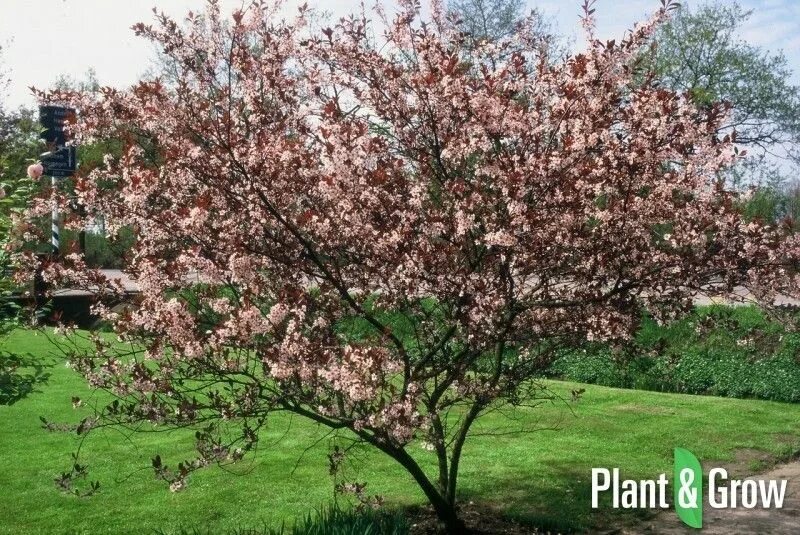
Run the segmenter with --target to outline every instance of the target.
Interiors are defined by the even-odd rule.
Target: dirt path
[[[683,526],[673,510],[661,512],[653,518],[632,529],[623,531],[627,534],[649,533],[671,535],[693,534],[712,535],[743,535],[747,534],[768,535],[800,534],[800,460],[779,466],[768,472],[747,478],[756,480],[787,479],[786,495],[782,509],[742,509],[713,509],[708,506],[707,499],[704,509],[703,529],[699,531]]]

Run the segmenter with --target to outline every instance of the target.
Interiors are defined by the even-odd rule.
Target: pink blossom
[[[27,167],[27,176],[33,180],[37,180],[43,175],[44,169],[41,163],[37,162],[37,163],[32,164]]]

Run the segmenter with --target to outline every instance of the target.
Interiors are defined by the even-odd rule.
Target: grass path
[[[274,418],[271,430],[263,435],[258,455],[231,474],[215,468],[193,475],[187,490],[175,495],[154,479],[149,461],[157,452],[171,465],[191,455],[193,440],[191,432],[160,432],[127,437],[114,431],[95,434],[83,446],[82,461],[89,465],[92,478],[102,481],[101,493],[84,500],[58,493],[52,479],[71,464],[70,454],[78,444],[74,435],[42,430],[39,415],[55,421],[78,421],[86,409],[73,409],[70,400],[74,394],[91,402],[92,395],[77,375],[55,356],[45,336],[19,330],[6,341],[5,350],[46,365],[47,381],[34,384],[33,391],[0,408],[0,484],[5,498],[0,502],[0,533],[150,533],[155,529],[171,530],[179,526],[196,526],[216,533],[243,526],[278,525],[329,501],[333,495],[325,458],[331,444],[323,428],[283,416]],[[599,513],[589,510],[591,467],[620,467],[625,478],[649,478],[671,469],[673,447],[680,446],[691,450],[703,461],[733,462],[741,450],[761,452],[746,468],[749,474],[760,470],[771,460],[786,457],[800,449],[800,405],[624,390],[559,382],[548,383],[568,401],[510,415],[492,414],[482,421],[466,447],[461,480],[461,497],[547,529],[578,530],[593,526],[634,522],[635,518],[603,509]],[[369,482],[368,491],[385,496],[390,506],[409,506],[422,503],[422,497],[405,474],[390,461],[368,450],[353,456],[353,464],[360,467],[357,479]],[[520,426],[542,428],[526,435],[483,435]],[[434,456],[419,445],[411,445],[414,454],[430,467]],[[586,390],[578,401],[571,401],[570,391],[581,387]],[[315,440],[319,443],[304,453],[304,449]]]

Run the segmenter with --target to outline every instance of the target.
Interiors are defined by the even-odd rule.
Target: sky
[[[125,87],[135,82],[148,68],[155,54],[153,47],[145,40],[134,35],[130,28],[135,22],[149,22],[153,20],[153,6],[179,18],[191,10],[200,11],[205,0],[0,0],[0,45],[3,49],[0,66],[11,78],[5,97],[6,108],[35,104],[28,87],[48,88],[61,74],[80,80],[89,69],[93,68],[101,85]],[[783,50],[794,73],[794,81],[800,84],[800,0],[742,0],[741,4],[754,12],[740,34],[743,40],[770,50]],[[660,0],[597,0],[596,9],[599,38],[620,38],[631,25],[659,7]],[[580,44],[579,19],[581,0],[528,0],[528,7],[537,7],[552,19],[560,33],[574,37],[574,42]],[[361,0],[307,0],[309,5],[329,12],[337,17],[357,10]],[[220,0],[224,10],[231,11],[242,4],[242,0]],[[381,0],[390,10],[393,0]]]

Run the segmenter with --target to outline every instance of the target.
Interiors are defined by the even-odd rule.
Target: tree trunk
[[[450,503],[429,479],[414,459],[403,448],[393,448],[390,446],[381,448],[403,466],[412,476],[423,491],[436,512],[437,516],[443,525],[448,534],[468,534],[469,532],[462,520],[458,517],[454,502]]]
[[[431,423],[435,436],[433,437],[434,443],[433,445],[436,453],[439,470],[439,476],[438,485],[440,493],[446,495],[448,487],[448,479],[449,475],[448,464],[449,461],[445,444],[445,439],[443,427],[438,416],[433,410],[429,409],[429,413],[431,417]]]
[[[460,460],[463,447],[472,424],[480,413],[484,405],[480,402],[476,402],[469,410],[462,425],[454,439],[453,444],[453,450],[450,462],[450,471],[448,479],[448,485],[445,498],[448,503],[455,504],[456,498],[457,482]]]

